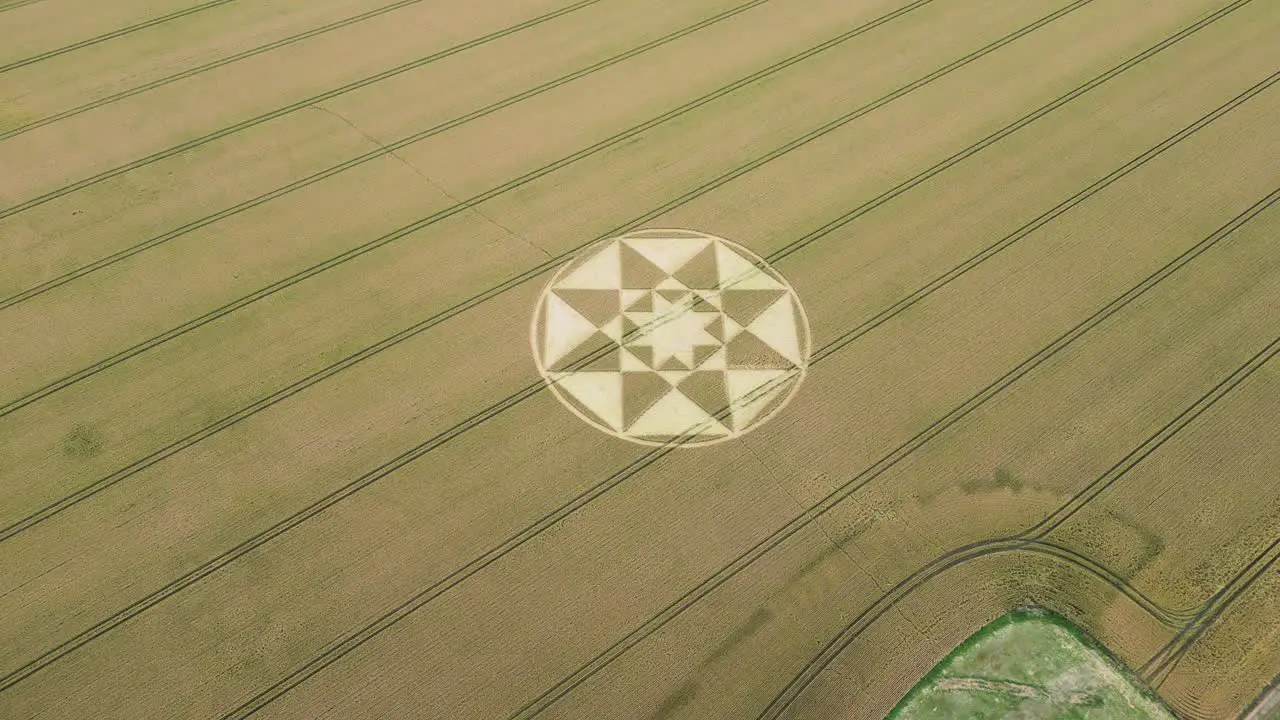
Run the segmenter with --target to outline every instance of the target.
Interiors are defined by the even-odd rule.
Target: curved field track
[[[1280,72],[1280,7],[1268,0],[275,0],[0,1],[0,718],[878,718],[961,640],[1016,606],[1044,605],[1098,637],[1186,719],[1244,717],[1280,669]],[[530,321],[553,272],[596,242],[643,228],[688,228],[729,239],[762,258],[792,285],[809,321],[810,350],[802,384],[783,410],[739,437],[700,448],[630,443],[585,424],[547,388],[530,349]],[[573,368],[607,360],[606,343]]]

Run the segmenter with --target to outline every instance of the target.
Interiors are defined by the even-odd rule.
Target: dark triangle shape
[[[673,273],[673,277],[690,288],[705,289],[713,289],[718,287],[720,282],[718,267],[716,260],[716,242],[708,243],[707,247],[700,251]]]
[[[788,292],[784,289],[728,289],[721,294],[724,313],[741,325],[746,326]]]
[[[588,363],[581,369],[587,371],[619,371],[621,368],[621,347],[615,343],[603,354],[591,355],[595,359],[584,358]]]
[[[649,367],[653,367],[653,361],[654,355],[652,346],[642,345],[626,345],[627,349],[638,359]]]
[[[617,342],[600,332],[596,332],[573,350],[546,369],[551,372],[566,372],[584,369],[586,364],[594,363],[611,354],[617,363]]]
[[[726,360],[729,369],[790,369],[795,365],[763,341],[748,331],[743,331],[726,344]]]
[[[619,290],[573,289],[558,288],[552,291],[574,309],[596,325],[600,327],[619,314],[621,301]]]
[[[651,289],[668,276],[666,272],[651,262],[638,252],[624,243],[620,244],[622,287],[628,289]]]
[[[691,369],[682,362],[674,357],[671,357],[664,360],[659,370],[668,370],[677,371]]]
[[[654,372],[622,372],[623,384],[623,429],[629,427],[647,410],[671,390],[671,385]]]
[[[649,313],[653,312],[653,295],[651,291],[645,293],[638,299],[625,309],[626,312]]]
[[[707,333],[714,338],[722,342],[724,341],[725,330],[723,321],[721,317],[717,317],[708,324],[706,328]]]
[[[696,312],[715,313],[719,314],[720,310],[705,299],[701,295],[694,294],[692,303],[691,304],[691,311]]]
[[[719,419],[723,423],[727,423],[728,407],[730,402],[724,373],[719,371],[695,371],[678,384],[678,389],[696,404],[710,415]]]
[[[657,290],[657,294],[669,302],[676,304],[687,304],[691,294],[687,290],[667,289]]]
[[[633,342],[641,337],[640,329],[640,325],[631,319],[624,316],[621,327],[623,343],[626,344]]]
[[[720,349],[720,345],[696,345],[693,349],[693,355],[694,367],[696,368],[717,352]]]

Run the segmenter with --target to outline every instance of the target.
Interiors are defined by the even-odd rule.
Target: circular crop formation
[[[738,437],[773,417],[794,395],[806,372],[810,347],[808,322],[794,289],[762,259],[744,247],[720,237],[689,230],[640,230],[595,244],[558,271],[541,294],[532,320],[531,341],[538,370],[561,402],[585,422],[616,437],[643,444],[707,445]]]

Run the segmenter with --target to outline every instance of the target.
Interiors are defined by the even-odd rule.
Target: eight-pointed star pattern
[[[791,397],[803,376],[808,359],[808,326],[793,289],[770,267],[743,247],[707,234],[682,230],[648,230],[635,232],[598,244],[560,270],[543,292],[534,319],[532,338],[538,368],[559,399],[580,417],[601,430],[643,444],[707,444],[740,435],[774,414]]]

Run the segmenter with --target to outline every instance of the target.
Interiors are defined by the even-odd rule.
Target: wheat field
[[[8,0],[0,15],[0,718],[881,718],[937,662],[975,630],[1017,606],[1040,605],[1070,618],[1122,659],[1182,718],[1241,718],[1280,669],[1280,159],[1280,7],[1272,0],[431,0],[112,0]],[[770,264],[802,303],[810,334],[804,376],[787,405],[747,433],[706,447],[628,442],[583,423],[547,385],[530,350],[530,321],[554,274],[599,242],[643,228],[687,228],[731,240]]]

